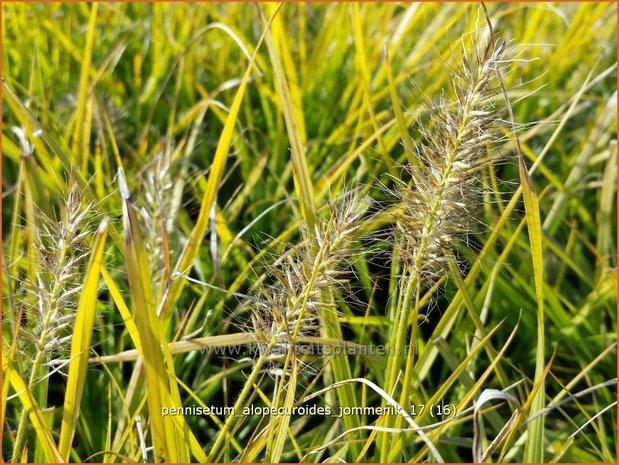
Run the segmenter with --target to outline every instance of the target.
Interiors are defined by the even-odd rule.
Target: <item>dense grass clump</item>
[[[616,148],[616,5],[612,3],[552,4],[273,4],[8,4],[2,4],[3,80],[3,236],[2,455],[10,462],[485,462],[616,462],[617,153]]]

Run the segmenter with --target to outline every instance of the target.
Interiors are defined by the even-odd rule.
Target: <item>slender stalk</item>
[[[421,163],[408,167],[413,183],[403,183],[400,189],[402,216],[399,221],[403,267],[407,281],[401,305],[397,308],[395,341],[388,362],[387,391],[392,393],[396,388],[411,311],[413,316],[410,340],[410,349],[406,357],[400,401],[405,406],[409,400],[410,378],[414,368],[418,329],[417,325],[420,289],[424,282],[433,281],[449,261],[452,254],[452,243],[468,233],[466,221],[477,187],[476,173],[487,165],[492,155],[487,155],[486,144],[493,140],[496,108],[488,104],[488,95],[497,91],[495,71],[503,51],[503,45],[495,47],[494,42],[489,42],[478,57],[475,69],[471,69],[464,50],[462,72],[451,79],[457,99],[437,105],[431,124],[420,129],[425,142],[418,149],[418,156],[423,158]],[[400,437],[392,439],[380,442],[380,462],[399,461],[401,449]],[[402,420],[386,417],[385,426],[400,425]]]
[[[231,428],[233,423],[237,420],[236,413],[241,411],[248,396],[254,388],[254,385],[270,351],[275,342],[274,340],[273,342],[261,356],[257,359],[249,376],[246,381],[242,390],[233,407],[233,415],[229,416],[220,431],[208,455],[207,460],[209,463],[216,462],[221,454],[220,450]]]

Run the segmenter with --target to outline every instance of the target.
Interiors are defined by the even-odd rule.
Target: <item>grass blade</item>
[[[92,62],[92,56],[96,26],[98,3],[94,2],[91,7],[90,16],[86,38],[86,42],[81,64],[81,73],[79,85],[79,94],[75,124],[75,131],[73,135],[72,158],[73,165],[81,167],[82,172],[86,173],[86,164],[88,160],[86,151],[85,136],[84,132],[87,121],[85,117],[88,103],[88,87],[90,70]]]
[[[534,415],[545,408],[545,396],[544,375],[545,365],[544,302],[543,289],[544,283],[543,266],[542,226],[540,217],[539,202],[534,186],[526,166],[515,126],[515,120],[512,108],[500,71],[497,70],[502,91],[510,119],[511,127],[515,141],[519,168],[520,183],[524,204],[534,276],[535,298],[537,306],[537,340],[534,384],[539,386],[539,390],[536,394],[531,407],[530,414]],[[544,461],[544,427],[543,418],[539,417],[528,425],[528,439],[525,446],[524,462],[539,463]],[[492,35],[492,28],[486,7],[482,4]]]
[[[94,327],[98,289],[102,261],[108,229],[108,220],[106,217],[100,225],[95,238],[89,263],[84,280],[84,284],[77,311],[75,322],[75,330],[72,337],[71,350],[71,358],[64,403],[62,423],[58,448],[63,458],[68,461],[72,443],[80,411],[80,406],[87,373],[90,346]]]
[[[408,162],[414,167],[417,163],[417,159],[414,154],[413,150],[414,144],[409,132],[409,127],[405,120],[402,110],[395,83],[393,78],[391,62],[388,51],[387,44],[385,44],[385,55],[386,71],[388,86],[394,113],[396,118],[398,129]]]
[[[216,149],[210,173],[201,203],[199,214],[193,229],[176,267],[176,271],[185,272],[192,264],[209,226],[209,217],[212,206],[216,199],[217,191],[224,172],[225,165],[232,142],[234,132],[243,99],[258,51],[263,40],[269,28],[273,18],[271,18],[257,45],[241,81],[227,117]],[[159,316],[164,320],[178,297],[184,285],[184,280],[172,281],[158,311]]]
[[[267,446],[267,461],[273,463],[279,463],[281,459],[281,455],[283,451],[284,444],[288,433],[291,416],[288,412],[291,412],[295,401],[295,392],[297,384],[297,380],[298,366],[294,352],[291,352],[291,370],[288,382],[287,392],[284,402],[284,413],[281,415],[277,415],[272,419],[271,426],[276,427],[275,438]]]
[[[315,222],[315,212],[312,181],[309,172],[301,130],[299,124],[302,114],[295,110],[289,84],[274,41],[268,28],[265,39],[273,68],[278,94],[282,105],[288,136],[290,142],[292,161],[294,172],[295,189],[299,200],[302,215],[309,229],[313,230]],[[277,13],[278,7],[272,14],[273,19]]]
[[[558,194],[549,212],[544,221],[543,227],[549,234],[554,234],[561,222],[562,215],[571,196],[573,196],[576,188],[586,174],[588,169],[587,165],[598,144],[608,132],[610,128],[616,127],[617,103],[617,95],[616,91],[610,98],[594,123],[588,138],[572,167],[564,186],[564,191]]]
[[[537,337],[535,382],[541,382],[544,370],[544,350],[545,344],[544,327],[543,274],[542,233],[538,198],[534,187],[525,165],[523,157],[519,156],[519,168],[529,236],[534,273],[535,291],[537,306]],[[529,438],[526,444],[524,461],[532,463],[538,463],[543,462],[544,431],[543,418],[539,417],[528,425]],[[545,390],[542,384],[533,402],[530,412],[532,416],[544,408],[545,400]]]
[[[175,438],[176,434],[173,417],[161,415],[162,407],[172,405],[170,395],[167,373],[161,348],[162,342],[162,333],[159,320],[156,315],[150,276],[144,240],[140,231],[135,208],[131,202],[123,171],[119,170],[120,191],[123,198],[124,244],[124,252],[127,266],[134,316],[140,339],[141,355],[143,359],[149,412],[151,420],[151,427],[155,461],[164,460],[173,462],[184,461],[180,458]]]
[[[137,349],[136,354],[136,360],[137,358],[137,353],[141,353],[139,332],[134,319],[122,296],[118,287],[104,265],[101,268],[101,273],[111,296],[125,324],[127,330],[131,338]]]
[[[19,375],[19,374],[10,367],[8,361],[2,352],[2,359],[3,379],[11,385],[17,394],[34,427],[39,443],[43,447],[48,462],[53,463],[64,463],[65,461],[59,452],[54,442],[51,434],[46,426],[43,418],[43,414],[23,379]]]

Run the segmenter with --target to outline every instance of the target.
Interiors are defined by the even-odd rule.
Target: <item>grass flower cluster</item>
[[[462,66],[457,70],[451,69],[454,99],[441,99],[438,104],[430,108],[430,121],[418,128],[423,142],[413,148],[413,161],[405,167],[411,181],[396,179],[397,193],[401,200],[400,213],[397,223],[399,245],[407,268],[418,274],[420,280],[434,280],[448,269],[448,261],[453,259],[453,242],[466,237],[471,231],[470,223],[475,221],[475,213],[482,201],[480,176],[499,156],[495,146],[504,138],[501,131],[506,115],[499,85],[499,67],[505,67],[507,59],[504,54],[505,44],[490,42],[479,50],[474,49],[474,58],[467,58],[467,51],[462,49]]]

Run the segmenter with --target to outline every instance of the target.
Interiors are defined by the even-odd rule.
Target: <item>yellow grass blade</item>
[[[145,378],[153,444],[155,461],[165,460],[173,462],[184,461],[179,456],[175,439],[176,435],[173,417],[162,417],[161,413],[164,406],[172,406],[166,367],[161,349],[162,333],[155,309],[152,286],[144,241],[138,225],[138,220],[122,170],[118,172],[120,190],[123,200],[124,242],[124,251],[127,267],[134,316],[140,339],[141,353],[144,363]]]
[[[79,155],[81,163],[81,168],[84,173],[88,172],[88,165],[90,158],[90,150],[89,148],[92,129],[92,125],[94,101],[94,97],[92,95],[87,97],[85,113],[82,132],[82,135],[79,146]]]
[[[16,192],[13,210],[13,214],[11,219],[12,229],[9,243],[10,257],[14,257],[18,256],[19,236],[16,229],[19,224],[22,207],[21,203],[22,201],[22,191],[25,178],[25,171],[26,169],[24,160],[20,160],[18,175],[16,186]],[[9,263],[7,277],[17,276],[17,260],[12,263]],[[9,296],[13,288],[9,287]]]
[[[3,377],[4,381],[9,383],[17,394],[34,427],[39,443],[43,447],[48,462],[55,463],[64,463],[65,461],[59,452],[54,442],[51,434],[45,425],[42,413],[34,398],[23,379],[9,365],[8,361],[2,352],[2,361]]]
[[[72,147],[72,164],[82,166],[82,172],[85,172],[83,163],[87,162],[87,158],[81,152],[84,147],[82,140],[85,139],[85,129],[86,121],[85,114],[87,109],[89,76],[92,59],[92,55],[96,25],[98,3],[92,3],[86,39],[85,47],[81,63],[81,73],[79,87],[79,94],[77,106],[75,130],[73,134]]]
[[[305,121],[301,91],[298,81],[291,50],[289,45],[290,39],[284,28],[284,19],[282,15],[274,15],[277,3],[264,3],[263,5],[269,14],[274,18],[270,29],[274,43],[277,47],[285,75],[289,91],[290,99],[297,124],[296,128],[301,142],[304,146],[307,142],[307,138]]]
[[[289,378],[286,396],[284,402],[284,413],[280,415],[275,415],[271,422],[271,426],[276,427],[275,437],[272,443],[267,444],[267,462],[276,463],[280,462],[281,456],[285,442],[288,433],[291,416],[291,412],[295,401],[295,394],[297,383],[298,365],[294,352],[291,352],[291,370]]]
[[[312,183],[308,168],[302,134],[299,126],[300,112],[295,111],[290,85],[280,59],[272,37],[267,26],[266,42],[274,72],[278,95],[281,101],[287,132],[291,147],[291,154],[294,173],[295,188],[299,201],[303,218],[306,222],[309,229],[313,230],[315,222],[315,212]],[[273,18],[277,13],[277,9],[272,14]]]
[[[77,422],[80,412],[80,407],[87,370],[90,347],[94,326],[101,266],[108,227],[108,220],[106,217],[101,224],[97,232],[93,245],[89,263],[86,273],[82,292],[76,314],[71,346],[71,358],[64,403],[62,422],[58,447],[60,453],[64,459],[68,461]]]
[[[135,321],[120,292],[112,277],[103,265],[101,268],[101,273],[112,298],[122,317],[128,332],[137,349],[136,352],[136,358],[133,360],[137,359],[137,354],[141,352],[139,333]]]

